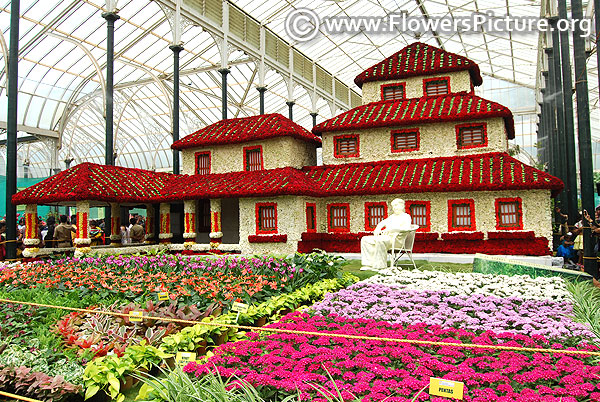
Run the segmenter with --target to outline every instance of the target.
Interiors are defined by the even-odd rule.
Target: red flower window
[[[306,218],[307,232],[316,232],[316,204],[312,203],[307,203],[306,206]]]
[[[381,100],[401,100],[406,98],[405,83],[398,83],[394,84],[387,84],[381,86]]]
[[[350,232],[350,224],[349,203],[340,203],[338,204],[328,204],[328,227],[329,231],[334,232]]]
[[[358,157],[360,152],[359,149],[359,135],[341,135],[334,137],[334,157],[338,158],[351,157]]]
[[[487,138],[486,127],[485,123],[480,123],[476,124],[465,124],[456,126],[457,145],[458,149],[466,149],[487,146]]]
[[[392,131],[391,136],[391,152],[401,152],[414,151],[419,149],[420,141],[420,137],[418,129],[412,129],[408,130],[400,130]]]
[[[444,95],[449,93],[450,91],[449,77],[435,77],[437,78],[423,79],[424,91],[425,96],[431,96]]]
[[[430,201],[406,201],[405,204],[406,212],[411,215],[413,225],[418,225],[419,227],[418,232],[425,232],[430,231],[431,223],[430,212],[430,208],[431,204]]]
[[[522,213],[522,200],[519,198],[500,198],[495,200],[496,218],[496,230],[523,230]]]
[[[277,233],[277,203],[256,203],[256,226],[257,224],[256,232],[259,234]]]
[[[201,152],[195,152],[195,174],[202,175],[209,174],[211,165],[211,156],[210,151],[205,151]]]
[[[473,231],[476,227],[474,211],[474,200],[470,199],[463,199],[461,200],[448,200],[448,223],[449,231]]]
[[[383,220],[387,218],[387,204],[384,202],[366,202],[365,205],[365,230],[370,231],[374,230],[379,223]]]
[[[264,169],[263,162],[263,157],[262,146],[255,146],[253,147],[244,147],[243,152],[244,150],[244,171],[255,171]]]

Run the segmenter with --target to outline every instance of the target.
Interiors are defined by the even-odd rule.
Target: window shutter
[[[425,87],[425,91],[427,96],[432,96],[448,94],[449,93],[448,88],[448,80],[437,80],[426,82]]]
[[[400,100],[405,99],[405,89],[403,85],[395,85],[391,86],[388,86],[383,88],[383,100]]]
[[[471,227],[471,213],[469,204],[454,204],[453,207],[453,223],[454,227],[458,228],[463,227]]]
[[[256,149],[249,149],[245,151],[246,153],[245,157],[246,159],[246,171],[253,171],[262,170],[262,152],[260,148]]]
[[[499,222],[500,226],[508,226],[513,227],[519,225],[518,206],[518,202],[500,202],[499,205]]]
[[[369,205],[368,208],[369,220],[369,224],[370,228],[375,228],[380,222],[386,218],[385,215],[385,207],[382,205]]]
[[[410,211],[412,220],[412,224],[417,225],[420,227],[427,227],[427,221],[426,204],[412,204],[410,207]]]
[[[465,147],[484,144],[485,140],[484,133],[484,129],[483,125],[476,125],[478,126],[459,127],[459,146]]]
[[[393,150],[398,151],[410,149],[418,149],[418,135],[417,131],[411,131],[409,132],[401,132],[393,133]]]
[[[260,206],[259,209],[259,226],[260,230],[267,231],[276,231],[277,228],[276,225],[275,206]]]
[[[210,154],[208,153],[202,153],[198,155],[197,154],[196,169],[196,174],[201,175],[209,174],[210,172]]]

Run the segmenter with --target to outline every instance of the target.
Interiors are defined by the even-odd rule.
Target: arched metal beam
[[[172,121],[173,117],[172,110],[172,104],[170,100],[169,93],[163,81],[161,80],[153,73],[148,69],[142,66],[130,62],[123,59],[117,61],[119,61],[124,64],[137,68],[147,73],[158,86],[165,97],[169,113],[170,120]]]

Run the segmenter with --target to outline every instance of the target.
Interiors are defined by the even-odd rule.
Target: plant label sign
[[[143,317],[143,311],[130,311],[129,314],[129,320],[132,322],[141,322]]]
[[[448,397],[461,400],[463,399],[464,383],[460,382],[437,378],[431,377],[430,379],[429,394],[439,396]]]
[[[196,353],[192,352],[177,352],[176,356],[175,361],[178,366],[185,366],[187,363],[196,361]]]
[[[161,301],[165,301],[169,300],[169,293],[167,292],[162,292],[158,293],[158,300]]]
[[[247,313],[249,308],[249,305],[247,304],[236,302],[234,302],[232,306],[232,311],[234,312],[243,313]]]

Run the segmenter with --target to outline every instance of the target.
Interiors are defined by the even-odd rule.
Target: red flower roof
[[[359,106],[346,112],[340,114],[313,127],[313,133],[318,134],[325,132],[409,125],[421,123],[433,123],[449,121],[465,121],[495,117],[504,117],[508,139],[514,139],[514,123],[512,113],[508,108],[492,101],[487,100],[467,92],[460,92],[436,96],[428,96],[399,100],[389,100],[374,102]]]
[[[305,167],[301,170],[290,167],[260,171],[202,175],[176,175],[143,170],[83,163],[49,178],[14,195],[12,200],[14,204],[48,204],[62,202],[82,201],[154,203],[190,199],[240,197],[270,197],[284,195],[301,195],[323,197],[334,196],[388,194],[429,192],[486,191],[531,189],[550,189],[555,196],[563,187],[563,183],[557,178],[524,164],[504,153],[490,153],[453,157],[401,160]]]
[[[354,81],[356,85],[362,88],[363,83],[368,82],[398,79],[423,75],[430,75],[438,73],[468,70],[474,85],[478,86],[482,84],[482,79],[478,65],[470,59],[421,42],[416,42],[404,48],[391,56],[367,69],[357,76]]]
[[[309,131],[280,114],[275,113],[248,117],[221,120],[215,123],[201,129],[173,143],[171,148],[179,150],[214,145],[233,144],[266,139],[270,138],[288,136],[318,145],[322,144],[320,138],[314,135]]]
[[[290,167],[265,170],[236,172],[202,175],[182,175],[175,185],[164,195],[168,198],[174,200],[208,198],[245,197],[265,197],[281,195],[318,195],[315,191],[316,185],[301,170]]]
[[[455,157],[445,157],[333,165],[307,167],[303,168],[307,175],[318,184],[318,190],[321,196],[331,196],[436,192],[520,190],[525,189],[550,189],[555,196],[563,187],[562,181],[557,178],[523,163],[505,153],[488,153]]]
[[[151,202],[160,200],[165,190],[170,187],[177,176],[167,173],[159,173],[146,170],[94,164],[90,163],[82,163],[48,178],[15,194],[12,200],[14,204],[37,204],[91,200],[111,202],[133,202],[144,201]]]

